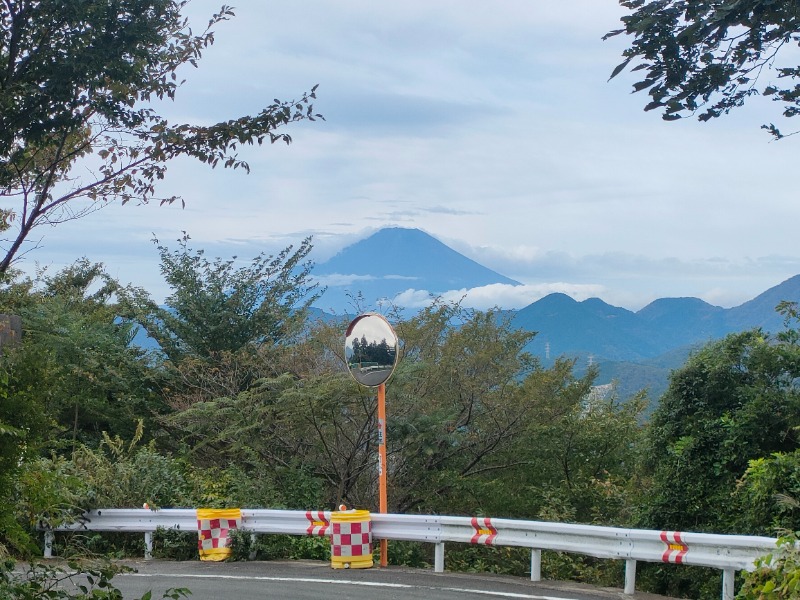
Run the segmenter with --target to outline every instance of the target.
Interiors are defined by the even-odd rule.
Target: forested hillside
[[[4,553],[38,554],[36,523],[59,523],[90,507],[227,506],[320,509],[340,504],[376,510],[376,404],[373,394],[349,378],[343,356],[344,322],[309,320],[307,309],[319,292],[310,281],[309,242],[237,269],[231,261],[207,258],[183,239],[176,248],[159,245],[162,272],[172,291],[164,306],[155,305],[145,290],[122,286],[98,266],[82,260],[62,272],[32,280],[17,274],[0,289],[1,311],[22,316],[24,334],[20,343],[4,346],[1,362],[0,454],[3,502],[15,509],[3,513],[0,540]],[[401,340],[400,365],[387,387],[389,511],[499,516],[678,530],[774,534],[776,526],[796,528],[800,523],[794,507],[773,502],[773,494],[800,498],[800,455],[798,451],[800,349],[794,328],[773,337],[757,330],[736,334],[703,349],[677,370],[648,427],[643,424],[644,396],[622,403],[590,394],[596,371],[577,377],[571,360],[559,360],[547,369],[524,350],[534,334],[518,330],[499,315],[438,302],[409,319],[390,316]],[[616,583],[622,572],[588,558],[553,556],[545,561],[547,576]],[[698,593],[712,574],[684,571],[681,578],[645,569],[640,577],[650,588],[671,593]],[[467,551],[454,561],[467,568],[476,559],[503,571],[525,570],[525,561],[478,559]],[[144,324],[162,349],[148,352],[130,343],[138,324]],[[420,560],[419,550],[395,561]],[[792,304],[783,307],[788,318],[796,317]]]
[[[774,310],[781,301],[800,301],[800,275],[789,278],[739,306],[727,309],[709,304],[697,298],[660,298],[635,312],[608,304],[598,298],[592,298],[579,302],[565,294],[551,294],[517,311],[514,317],[515,324],[524,330],[540,332],[528,348],[538,356],[545,356],[544,345],[548,345],[550,355],[592,354],[596,359],[601,360],[647,363],[671,352],[722,338],[729,334],[756,327],[775,333],[783,328],[783,318]]]

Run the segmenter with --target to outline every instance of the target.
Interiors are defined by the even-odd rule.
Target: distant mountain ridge
[[[636,312],[609,305],[595,297],[579,302],[564,294],[551,294],[516,312],[512,322],[521,329],[539,332],[530,348],[536,355],[548,350],[550,354],[592,354],[599,358],[617,361],[638,361],[653,358],[675,349],[719,339],[731,333],[757,327],[773,332],[782,330],[784,318],[774,310],[782,300],[800,301],[800,275],[791,278],[739,306],[727,309],[712,305],[696,298],[664,298],[656,300]]]
[[[758,327],[773,333],[783,330],[783,317],[774,310],[784,300],[800,302],[800,274],[787,280],[739,306],[728,309],[711,305],[697,298],[660,298],[636,312],[611,306],[595,298],[579,302],[563,294],[552,294],[516,312],[511,322],[521,329],[538,332],[526,349],[548,366],[555,357],[564,355],[577,358],[576,372],[580,374],[592,363],[600,369],[596,384],[616,383],[619,397],[626,398],[646,388],[652,401],[658,399],[666,389],[671,371],[680,367],[694,350],[711,341],[723,338],[728,334]]]
[[[563,293],[550,294],[517,311],[509,311],[516,327],[538,333],[530,349],[536,354],[544,354],[547,346],[551,355],[584,354],[615,361],[633,361],[650,359],[679,348],[718,339],[730,333],[756,327],[775,332],[782,328],[783,318],[774,310],[781,300],[800,301],[800,274],[779,284],[737,307],[726,309],[693,297],[659,298],[636,312],[611,305],[598,298],[590,298],[580,302]],[[347,305],[348,297],[360,293],[369,307],[381,299],[391,299],[408,290],[425,291],[433,295],[494,284],[519,285],[519,283],[466,257],[419,229],[389,227],[345,248],[329,260],[314,267],[313,276],[329,288],[315,306],[324,310],[334,307],[334,312],[351,312],[353,307]]]
[[[665,387],[670,370],[680,366],[693,348],[731,333],[757,327],[774,333],[783,329],[783,318],[774,310],[781,301],[800,301],[800,274],[771,288],[749,301],[728,310],[696,298],[660,298],[636,312],[610,305],[596,297],[580,302],[563,293],[551,294],[517,311],[502,311],[512,317],[512,324],[524,330],[538,332],[527,349],[547,364],[559,355],[579,358],[576,368],[579,373],[590,363],[600,366],[599,385],[616,379],[620,385],[620,396],[625,397],[643,387],[651,388],[651,397],[658,397]],[[520,284],[467,258],[420,230],[394,227],[384,229],[346,248],[328,261],[316,266],[313,275],[329,289],[315,306],[333,312],[352,312],[355,307],[347,304],[350,297],[360,293],[369,307],[382,298],[392,299],[410,289],[438,294],[452,290],[467,289],[498,283],[513,285]]]

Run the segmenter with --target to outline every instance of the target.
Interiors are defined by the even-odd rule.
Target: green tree
[[[130,344],[134,332],[132,324],[119,321],[115,296],[123,288],[104,271],[102,265],[90,263],[84,259],[52,276],[43,275],[33,281],[23,279],[8,286],[4,298],[8,309],[23,317],[23,344],[3,356],[3,365],[8,375],[10,396],[34,402],[48,421],[51,447],[62,449],[80,442],[98,444],[103,431],[126,437],[132,437],[139,417],[152,424],[154,415],[164,410],[149,359],[141,349]]]
[[[306,509],[337,505],[343,501],[369,507],[375,495],[371,477],[375,469],[375,396],[352,381],[346,370],[342,335],[347,323],[334,321],[312,323],[289,345],[280,346],[267,360],[262,353],[250,354],[250,363],[240,354],[228,355],[238,366],[214,362],[221,372],[241,373],[243,364],[251,364],[249,384],[240,379],[227,385],[219,385],[222,376],[198,372],[195,381],[204,382],[213,377],[218,381],[201,384],[204,392],[199,393],[166,420],[166,425],[194,465],[228,471],[233,464],[243,479],[262,491],[249,502]]]
[[[737,486],[734,498],[737,502],[739,519],[738,524],[740,530],[749,534],[774,535],[778,532],[800,531],[800,505],[795,498],[800,498],[800,448],[792,452],[781,452],[750,461],[748,468]]]
[[[776,452],[750,461],[744,475],[738,483],[735,495],[740,519],[738,526],[741,531],[754,534],[774,535],[776,531],[783,533],[800,531],[800,504],[797,500],[800,496],[800,448],[796,448],[791,451]],[[793,354],[800,345],[800,331],[795,327],[800,320],[797,302],[784,301],[779,304],[776,310],[784,316],[785,329],[775,335],[785,352]]]
[[[653,482],[643,511],[641,525],[651,529],[678,529],[721,533],[734,531],[740,521],[732,497],[739,479],[744,475],[751,461],[779,452],[793,452],[798,446],[798,426],[800,422],[800,391],[795,384],[800,372],[800,346],[771,338],[757,329],[732,335],[709,345],[690,358],[684,367],[674,372],[667,391],[653,415],[649,430],[646,469]]]
[[[603,499],[614,491],[610,482],[620,482],[632,473],[642,404],[636,401],[622,406],[611,400],[591,399],[594,371],[579,379],[573,375],[573,361],[562,359],[546,370],[524,350],[533,334],[516,329],[496,311],[469,311],[455,305],[436,304],[396,326],[402,345],[402,356],[397,372],[387,388],[388,455],[390,500],[397,510],[492,514],[497,516],[565,518],[565,514],[544,510],[557,494],[570,508],[571,519],[618,521],[619,514],[596,514],[612,510],[620,514],[622,509]]]
[[[531,334],[514,331],[497,321],[495,313],[468,313],[455,306],[441,304],[424,311],[418,316],[398,326],[405,354],[399,371],[386,390],[391,509],[403,511],[422,507],[455,508],[453,479],[475,475],[524,428],[524,413],[514,412],[518,386],[513,377],[525,374],[530,358],[520,351]],[[316,366],[306,372],[261,380],[234,397],[221,397],[198,403],[170,418],[194,452],[206,452],[206,460],[212,458],[247,465],[268,464],[276,475],[301,466],[325,486],[325,502],[377,506],[377,422],[375,392],[358,385],[347,375],[340,328],[333,336],[334,325],[318,324],[306,342],[317,357]]]
[[[470,311],[453,304],[437,303],[395,326],[401,341],[401,360],[387,387],[387,439],[390,510],[470,514],[486,511],[496,516],[565,518],[618,523],[628,515],[623,489],[635,466],[641,402],[620,405],[612,400],[590,399],[594,373],[579,379],[573,376],[571,361],[562,360],[552,369],[544,369],[523,350],[532,334],[514,329],[495,312]],[[377,507],[377,404],[374,391],[357,384],[348,376],[342,336],[346,323],[317,323],[307,329],[301,338],[281,349],[275,376],[262,369],[261,376],[243,388],[203,386],[215,392],[186,405],[166,419],[166,426],[194,464],[216,470],[235,466],[246,480],[259,483],[262,498],[294,508],[314,508],[314,504]],[[567,509],[547,511],[554,500]]]
[[[743,105],[750,96],[768,96],[780,104],[782,117],[793,117],[800,113],[800,87],[795,82],[800,73],[792,48],[800,41],[800,8],[794,0],[620,0],[620,4],[631,12],[621,18],[624,28],[609,32],[604,39],[624,33],[634,38],[623,53],[624,61],[612,71],[612,78],[627,68],[643,73],[633,87],[635,92],[647,91],[651,99],[644,110],[660,110],[665,121],[695,115],[703,122]],[[761,126],[778,138],[784,135],[773,123]]]
[[[29,478],[30,468],[41,454],[49,449],[63,451],[79,447],[81,442],[99,444],[103,430],[131,435],[140,417],[149,418],[163,407],[153,389],[148,362],[139,349],[130,347],[131,326],[118,322],[112,299],[119,285],[105,273],[100,265],[93,265],[84,260],[51,277],[42,274],[35,279],[15,277],[0,288],[0,310],[22,316],[24,334],[20,345],[4,347],[0,362],[0,500],[8,506],[45,506],[53,496],[42,481],[60,470],[54,469]],[[30,538],[24,526],[33,516],[18,520],[12,511],[4,511],[0,517],[0,542],[22,553],[30,551]],[[25,478],[30,479],[28,489],[37,491],[24,500],[14,496]],[[58,480],[51,488],[57,487],[64,481]],[[54,504],[41,510],[56,509]]]
[[[311,262],[306,260],[311,248],[310,239],[305,240],[295,251],[291,246],[274,256],[260,254],[242,267],[236,267],[235,260],[207,259],[202,250],[196,251],[188,247],[188,236],[184,236],[175,251],[159,244],[162,274],[172,290],[164,305],[157,305],[144,290],[125,290],[121,294],[125,317],[131,322],[138,323],[159,344],[157,372],[161,380],[160,392],[165,403],[174,411],[182,411],[196,404],[225,399],[231,400],[248,391],[260,380],[296,370],[292,360],[305,361],[294,348],[306,328],[307,309],[317,297],[316,285],[310,282]],[[195,443],[192,433],[178,420],[162,419],[159,424],[169,434],[161,439],[169,447],[181,440],[184,445]],[[200,461],[204,450],[192,454]]]
[[[337,488],[344,480],[331,473],[339,473],[341,460],[318,450],[318,429],[331,426],[327,409],[344,416],[355,406],[352,399],[342,392],[341,381],[345,375],[330,380],[312,379],[302,381],[288,374],[277,377],[265,377],[253,383],[249,389],[230,396],[221,396],[195,402],[170,416],[166,424],[192,464],[215,473],[236,472],[241,480],[249,482],[251,489],[258,489],[260,493],[239,499],[251,505],[280,506],[297,509],[318,508],[322,498],[319,482],[326,478],[329,491]],[[332,507],[335,498],[332,493],[323,500]],[[227,493],[230,498],[231,483],[226,483]]]
[[[524,432],[530,413],[530,396],[524,392],[522,383],[535,368],[533,358],[522,350],[533,334],[513,329],[494,312],[468,311],[457,305],[437,303],[397,326],[398,335],[403,342],[401,362],[387,392],[388,458],[392,504],[400,511],[430,509],[470,512],[467,506],[475,500],[464,487],[484,473],[497,473],[513,464],[500,459],[513,440]]]
[[[196,65],[204,50],[214,41],[213,27],[234,15],[227,5],[209,19],[208,28],[195,35],[181,13],[189,0],[88,0],[77,2],[58,0],[10,0],[0,3],[0,196],[13,204],[0,212],[0,221],[9,231],[0,260],[0,273],[6,272],[33,228],[42,223],[53,224],[81,216],[110,200],[173,203],[177,197],[157,197],[156,182],[163,178],[170,159],[186,155],[213,166],[250,169],[236,154],[238,145],[291,140],[287,134],[278,132],[279,127],[301,119],[313,119],[313,89],[296,101],[276,101],[254,116],[245,116],[211,125],[171,124],[155,111],[151,100],[174,99],[181,83],[177,75],[184,65]]]
[[[551,369],[541,372],[529,385],[538,398],[536,416],[529,421],[526,433],[512,451],[521,464],[507,475],[499,487],[509,491],[500,493],[517,495],[506,500],[521,518],[535,517],[552,521],[567,521],[631,527],[634,510],[641,495],[641,481],[637,471],[643,431],[641,420],[646,404],[643,394],[621,403],[612,392],[608,397],[597,394],[591,387],[594,375],[590,373],[579,379],[574,378],[571,361],[562,361]]]
[[[796,598],[800,595],[800,547],[797,533],[790,533],[778,539],[777,550],[769,555],[760,558],[755,562],[756,570],[746,574],[743,586],[736,596],[737,600],[790,600]]]
[[[176,251],[159,244],[161,271],[172,292],[165,300],[165,305],[159,306],[142,290],[125,296],[129,316],[142,324],[149,335],[157,341],[166,357],[175,365],[187,358],[209,359],[222,353],[232,353],[258,347],[268,348],[290,341],[303,327],[309,305],[318,298],[317,286],[309,280],[313,264],[306,259],[312,247],[310,238],[305,239],[295,251],[291,245],[274,256],[261,253],[244,266],[236,268],[235,260],[207,259],[203,250],[194,250],[188,247],[188,236],[183,236]]]
[[[37,447],[44,436],[48,423],[40,401],[34,394],[27,395],[10,393],[8,382],[9,378],[6,369],[0,369],[0,503],[4,506],[14,506],[14,496],[15,484],[19,476],[23,462]],[[11,511],[5,510],[0,512],[0,558],[7,549],[20,552],[31,552],[33,545],[30,539]]]

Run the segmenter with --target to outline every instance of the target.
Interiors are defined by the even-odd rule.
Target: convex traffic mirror
[[[346,331],[345,354],[350,373],[357,382],[365,386],[373,387],[378,386],[386,382],[392,374],[396,365],[398,356],[398,338],[393,328],[382,315],[375,313],[365,313],[355,318],[349,325]]]

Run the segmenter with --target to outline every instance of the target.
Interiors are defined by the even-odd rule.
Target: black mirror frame
[[[349,323],[345,335],[345,356],[350,374],[359,384],[369,387],[376,387],[386,382],[392,375],[397,363],[399,351],[399,343],[397,335],[389,322],[379,313],[369,312],[358,316]],[[362,353],[359,346],[361,340],[366,340],[367,345],[362,356],[355,356]]]

